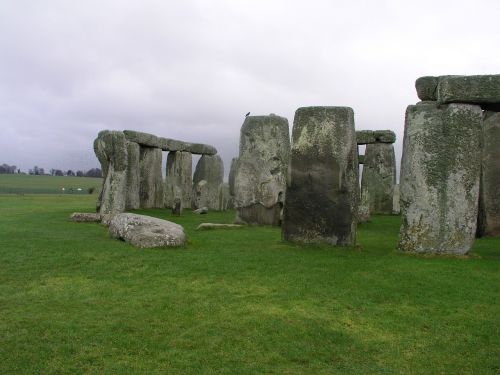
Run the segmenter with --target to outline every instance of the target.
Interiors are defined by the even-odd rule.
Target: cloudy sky
[[[287,117],[292,128],[294,112],[298,107],[314,105],[350,106],[354,109],[356,129],[393,129],[397,135],[396,152],[400,160],[405,107],[418,101],[414,88],[415,78],[424,75],[500,73],[500,0],[453,1],[269,0],[143,0],[139,1],[115,0],[0,0],[0,163],[14,164],[24,170],[37,165],[46,169],[87,169],[99,166],[92,149],[93,140],[101,129],[134,129],[166,137],[211,144],[217,147],[228,169],[230,159],[238,154],[239,130],[247,111],[255,115],[274,113]]]

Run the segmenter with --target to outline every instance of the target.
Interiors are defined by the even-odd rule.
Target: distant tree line
[[[17,169],[17,167],[13,165],[8,165],[4,163],[5,164],[0,165],[0,174],[12,174],[16,173]]]
[[[71,170],[64,171],[59,169],[50,169],[49,174],[53,176],[65,176],[88,177],[102,177],[102,173],[101,169],[97,168],[93,168],[86,171],[79,170],[75,171]],[[20,169],[13,165],[3,164],[0,167],[0,174],[9,174],[22,173]],[[39,167],[35,165],[32,169],[29,169],[28,174],[33,175],[46,175],[44,168]]]

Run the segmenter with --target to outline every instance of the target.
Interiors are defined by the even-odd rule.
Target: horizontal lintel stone
[[[125,137],[130,141],[138,143],[145,146],[160,148],[164,151],[183,151],[190,152],[193,154],[200,154],[213,155],[217,154],[216,148],[210,145],[204,144],[184,142],[182,141],[160,137],[147,133],[129,130],[124,130]]]
[[[374,130],[376,131],[368,130],[364,130],[360,131],[356,131],[356,137],[358,145],[366,144],[381,143],[394,143],[396,140],[396,136],[394,132],[390,130]]]

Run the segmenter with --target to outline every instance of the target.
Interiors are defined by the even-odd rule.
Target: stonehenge
[[[415,82],[417,93],[422,102],[407,107],[400,183],[401,223],[398,249],[402,251],[441,254],[464,255],[470,251],[475,235],[498,235],[499,211],[498,201],[500,168],[498,111],[500,107],[500,75],[485,76],[456,76],[422,77]]]
[[[195,209],[206,207],[211,210],[221,210],[220,199],[220,193],[223,183],[224,172],[223,161],[219,155],[202,155],[196,166],[193,179],[192,207]]]
[[[213,146],[202,144],[185,142],[156,136],[151,134],[129,130],[119,131],[104,130],[100,132],[94,142],[94,151],[100,163],[103,174],[103,184],[96,206],[97,212],[103,215],[112,216],[125,211],[142,208],[151,208],[176,207],[176,199],[180,199],[180,206],[176,209],[181,212],[183,208],[190,208],[192,203],[192,154],[200,154],[203,160],[213,159],[218,161],[217,182],[209,177],[206,188],[214,204],[210,205],[210,209],[219,210],[223,170],[222,161]],[[162,151],[169,151],[166,169],[167,175],[164,183],[162,173]]]
[[[363,210],[363,217],[369,217],[370,214],[393,214],[393,204],[394,186],[396,182],[396,167],[395,154],[393,144],[396,139],[395,133],[389,130],[365,131],[356,131],[356,139],[358,145],[366,144],[366,148],[365,153],[362,157],[363,171],[361,181],[361,191],[362,201],[368,202],[369,208]]]
[[[241,128],[240,135],[239,157],[232,162],[229,183],[229,191],[234,194],[234,205],[237,211],[237,222],[252,224],[258,224],[279,225],[281,220],[281,213],[285,196],[287,175],[290,151],[289,126],[286,118],[272,114],[268,116],[247,116]]]
[[[356,242],[356,234],[359,198],[358,167],[358,155],[353,110],[348,107],[303,107],[296,110],[293,127],[290,167],[290,178],[286,192],[282,228],[282,236],[284,240],[305,243],[323,243],[342,246],[353,246]]]

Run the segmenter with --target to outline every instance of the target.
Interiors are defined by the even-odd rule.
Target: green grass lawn
[[[99,374],[336,374],[499,374],[500,367],[500,239],[483,238],[477,241],[471,256],[464,258],[409,256],[394,252],[400,219],[393,216],[377,216],[359,227],[357,249],[322,246],[300,246],[282,242],[279,228],[257,227],[229,230],[194,231],[200,222],[231,222],[235,212],[213,213],[200,216],[188,212],[176,219],[166,210],[142,210],[138,212],[175,221],[183,225],[189,242],[184,248],[140,250],[108,236],[106,228],[98,224],[72,223],[67,218],[72,211],[92,211],[96,196],[26,196],[2,195],[0,201],[0,374],[94,373]]]
[[[64,194],[88,194],[88,188],[95,188],[95,192],[101,189],[102,178],[81,177],[63,176],[32,175],[14,174],[0,174],[0,194]]]

